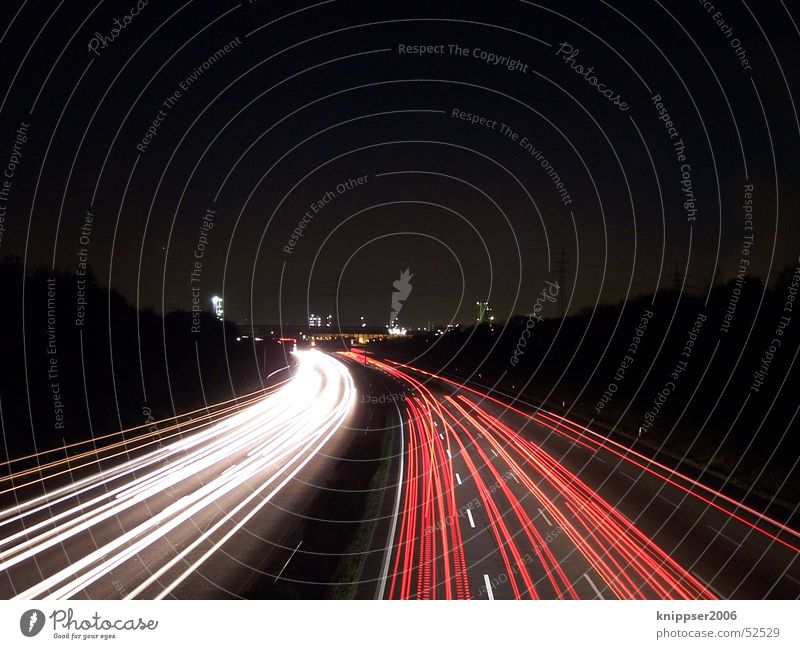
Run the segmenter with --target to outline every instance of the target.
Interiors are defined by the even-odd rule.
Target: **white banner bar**
[[[448,602],[294,601],[202,601],[62,602],[37,601],[23,603],[0,601],[0,647],[29,647],[105,646],[118,648],[195,647],[219,647],[223,649],[241,649],[245,647],[374,648],[396,648],[449,646],[526,648],[548,646],[595,646],[623,648],[694,646],[737,647],[800,647],[800,606],[797,601],[666,602],[560,602],[556,601],[522,602],[494,601]]]

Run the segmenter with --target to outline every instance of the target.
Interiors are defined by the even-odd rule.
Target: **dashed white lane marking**
[[[549,526],[552,526],[552,523],[546,515],[544,511],[540,508],[538,510],[541,516],[542,516]]]
[[[446,449],[448,457],[448,458],[452,459],[452,457],[451,453],[449,449]]]
[[[509,474],[514,480],[517,484],[520,484],[520,482],[516,476],[513,472],[509,472]]]
[[[456,472],[455,475],[458,485],[462,485],[462,481],[458,472]]]
[[[799,585],[800,585],[800,581],[798,580],[792,576],[787,574],[785,577],[790,580]]]
[[[594,459],[603,463],[606,463],[606,460],[604,460],[600,457],[596,455]]]
[[[498,455],[494,448],[491,449],[495,457],[498,457]]]
[[[439,435],[440,439],[444,440],[444,436],[440,433]]]
[[[475,523],[470,509],[467,509],[467,515],[469,522],[471,528],[475,528]]]
[[[713,592],[715,596],[721,600],[727,599],[715,588],[709,583],[707,583],[694,571],[690,571],[693,576],[702,584],[708,588]]]
[[[275,578],[275,583],[279,579],[286,568],[289,564],[291,560],[294,556],[302,543],[302,539],[297,545]]]
[[[670,499],[666,497],[661,494],[657,494],[657,496],[671,505],[676,508],[679,508],[679,505]]]
[[[488,597],[489,600],[494,600],[493,592],[492,589],[489,577],[486,573],[483,575]]]
[[[625,472],[620,470],[619,473],[621,474],[630,480],[635,482],[638,479],[634,477]]]
[[[587,581],[599,598],[604,600],[605,599],[602,594],[596,586],[593,581],[589,576],[588,573],[584,573],[584,576]]]
[[[741,543],[736,541],[719,530],[710,525],[706,525],[706,527],[713,531],[716,535],[721,537],[725,539],[731,543],[737,546],[737,548],[741,547]]]

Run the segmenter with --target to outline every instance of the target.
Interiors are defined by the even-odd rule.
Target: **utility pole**
[[[561,314],[562,320],[565,316],[565,308],[564,299],[566,291],[566,276],[570,274],[569,265],[569,259],[565,248],[562,244],[559,257],[556,261],[557,269],[560,281],[559,294],[561,310]]]

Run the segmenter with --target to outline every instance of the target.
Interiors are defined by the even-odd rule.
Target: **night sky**
[[[737,273],[744,237],[753,234],[750,272],[769,284],[798,257],[798,19],[782,3],[712,2],[319,2],[121,2],[5,4],[1,28],[0,171],[0,257],[17,256],[30,268],[91,266],[100,283],[118,289],[131,303],[160,312],[191,308],[193,297],[210,310],[212,295],[224,296],[226,317],[241,323],[303,323],[310,313],[338,313],[341,323],[388,324],[394,280],[409,268],[413,289],[399,317],[404,326],[474,321],[476,301],[489,300],[498,319],[530,311],[545,282],[565,279],[570,312],[674,286],[700,296]],[[752,186],[752,230],[745,230],[745,191]],[[307,213],[301,238],[291,237]]]

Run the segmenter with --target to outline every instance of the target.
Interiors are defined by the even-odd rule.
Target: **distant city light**
[[[223,298],[215,295],[210,299],[214,307],[216,317],[220,320],[223,320],[224,316],[223,303]]]
[[[484,324],[492,321],[495,318],[491,315],[492,309],[489,302],[483,301],[477,301],[476,304],[478,308],[477,324]]]

